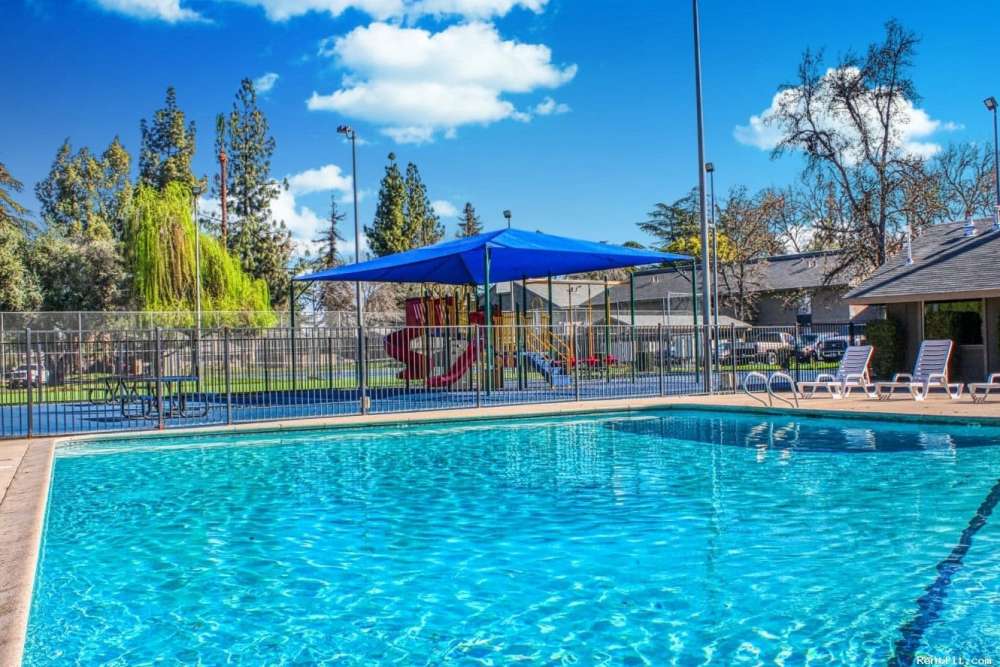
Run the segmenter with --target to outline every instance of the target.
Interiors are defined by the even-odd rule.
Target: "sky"
[[[45,176],[63,139],[100,151],[117,135],[136,158],[140,121],[162,105],[166,86],[175,86],[179,103],[198,127],[197,175],[215,174],[214,116],[230,109],[241,78],[254,78],[278,145],[271,164],[275,178],[288,177],[290,187],[272,207],[304,248],[316,234],[333,195],[348,205],[351,182],[350,149],[335,128],[345,122],[357,129],[361,224],[370,224],[388,153],[417,164],[450,237],[464,202],[472,202],[488,229],[504,225],[502,210],[512,210],[514,226],[599,241],[650,241],[635,227],[655,202],[678,199],[697,182],[691,4],[682,0],[629,0],[613,3],[590,0],[0,0],[0,56],[8,64],[0,113],[0,160],[26,186],[20,200],[35,211],[34,184]],[[922,36],[913,74],[921,98],[914,101],[905,141],[911,151],[929,156],[952,141],[991,142],[993,124],[981,100],[1000,93],[996,54],[984,26],[1000,24],[1000,2],[963,2],[961,11],[943,11],[936,1],[763,2],[701,1],[706,159],[715,163],[718,193],[740,184],[755,189],[794,182],[802,161],[794,155],[772,160],[773,131],[762,121],[780,85],[792,82],[802,51],[823,48],[831,60],[880,38],[885,20],[895,18]]]

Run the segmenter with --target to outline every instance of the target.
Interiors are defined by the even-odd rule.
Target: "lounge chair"
[[[969,383],[967,386],[970,395],[974,403],[986,403],[991,391],[1000,391],[1000,373],[992,373],[985,382],[975,383]]]
[[[812,381],[803,381],[796,384],[799,393],[804,398],[813,398],[818,390],[824,389],[830,392],[832,398],[839,399],[847,397],[852,389],[858,388],[869,394],[871,386],[869,371],[869,366],[873,351],[873,346],[849,346],[846,350],[835,373],[821,373]]]
[[[921,344],[912,373],[897,373],[892,381],[875,383],[872,397],[881,400],[890,400],[897,389],[907,389],[914,400],[923,401],[932,389],[943,388],[951,399],[956,400],[960,398],[963,388],[962,383],[948,383],[948,367],[951,356],[953,344],[951,340],[925,340]]]

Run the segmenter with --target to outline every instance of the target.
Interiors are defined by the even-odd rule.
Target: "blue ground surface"
[[[509,386],[495,391],[426,390],[422,388],[369,389],[370,413],[387,413],[477,407],[486,407],[517,404],[651,396],[696,394],[702,391],[702,382],[692,373],[685,375],[672,374],[661,379],[655,375],[582,380],[577,385],[551,387],[546,383],[533,381],[524,389]],[[356,390],[299,390],[243,393],[233,393],[231,418],[233,423],[359,414],[360,404]],[[149,430],[159,427],[157,418],[124,417],[119,403],[97,404],[82,401],[36,404],[32,410],[31,435],[41,436],[81,433]],[[207,404],[207,415],[192,417],[169,416],[164,419],[164,428],[174,428],[227,423],[227,408],[224,394],[206,394],[204,403],[192,403],[192,413]],[[22,437],[29,434],[28,409],[23,405],[0,406],[0,438]],[[799,378],[806,381],[815,375],[816,371],[803,371]]]

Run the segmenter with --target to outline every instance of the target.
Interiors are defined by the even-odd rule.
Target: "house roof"
[[[839,265],[841,251],[819,251],[813,252],[772,256],[760,261],[763,268],[756,291],[762,292],[813,289],[823,287],[846,287],[850,277],[847,272],[842,272],[833,278],[831,282],[826,281],[827,275]],[[636,301],[664,299],[667,295],[691,294],[690,272],[657,269],[635,273]],[[629,301],[629,284],[624,284],[611,288],[611,302]],[[603,304],[603,293],[594,296],[593,303]],[[720,280],[720,292],[726,292],[725,282]]]
[[[565,309],[569,308],[571,295],[573,307],[585,305],[595,294],[603,293],[603,282],[552,280],[552,300],[555,307]],[[531,308],[535,297],[542,306],[548,302],[548,284],[544,281],[527,281],[526,285],[529,296],[528,301]],[[510,292],[511,282],[503,282],[495,284],[494,293],[508,299]],[[520,303],[521,291],[520,280],[513,283],[516,302]]]
[[[636,326],[645,327],[656,326],[661,324],[672,326],[693,326],[694,322],[693,314],[689,312],[662,314],[637,314],[635,318]],[[727,327],[734,326],[738,328],[749,328],[749,324],[740,320],[724,315],[719,315],[718,320],[719,327]],[[612,313],[610,321],[610,325],[632,325],[630,313]],[[604,316],[603,312],[594,317],[594,324],[604,324]],[[699,325],[705,324],[700,316],[698,320]]]
[[[983,219],[974,222],[976,235],[965,237],[964,222],[941,224],[928,227],[912,243],[912,264],[907,263],[906,253],[902,252],[886,261],[873,275],[847,294],[846,299],[853,304],[878,304],[919,300],[927,301],[983,297],[1000,295],[1000,234],[994,227],[991,220]]]

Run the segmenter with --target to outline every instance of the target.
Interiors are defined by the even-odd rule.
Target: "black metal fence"
[[[747,372],[784,370],[802,380],[835,366],[847,345],[863,341],[863,326],[850,324],[803,327],[734,327],[624,326],[548,323],[542,325],[437,327],[354,327],[291,329],[165,329],[122,331],[4,331],[0,338],[0,437],[46,436],[75,433],[137,430],[326,416],[633,397],[677,395],[738,391]],[[710,339],[712,371],[706,378],[702,356],[704,336]]]

